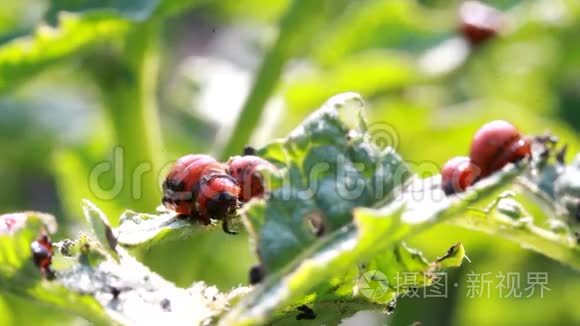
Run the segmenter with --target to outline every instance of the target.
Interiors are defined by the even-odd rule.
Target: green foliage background
[[[80,198],[90,198],[113,217],[124,209],[153,212],[160,199],[158,177],[166,163],[185,153],[213,153],[224,158],[237,153],[248,142],[258,145],[285,134],[328,97],[342,91],[358,91],[369,103],[369,121],[387,123],[396,129],[397,149],[417,170],[432,174],[451,156],[466,154],[473,132],[485,121],[498,118],[510,120],[526,133],[555,132],[576,154],[580,149],[580,42],[580,5],[574,0],[487,1],[508,13],[509,27],[505,35],[474,51],[463,64],[444,74],[427,74],[418,63],[423,55],[456,35],[458,1],[369,0],[359,1],[264,1],[151,0],[143,1],[23,0],[0,3],[0,213],[33,209],[53,213],[59,218],[59,235],[74,234],[82,223]],[[412,239],[412,244],[434,258],[452,243],[462,241],[472,262],[451,273],[449,299],[401,299],[390,323],[400,326],[423,320],[424,324],[518,324],[559,325],[580,323],[576,300],[580,285],[577,272],[504,241],[446,225],[440,225]],[[149,267],[180,286],[188,286],[195,280],[204,280],[225,290],[246,282],[248,268],[255,263],[245,232],[234,238],[217,232],[202,232],[184,240],[164,243],[140,254]],[[219,59],[248,74],[243,86],[252,88],[238,124],[234,107],[218,120],[209,119],[206,113],[217,108],[200,106],[198,99],[208,80],[188,58],[193,55]],[[549,272],[549,291],[544,298],[501,299],[494,289],[489,298],[467,299],[466,277],[471,272]],[[59,314],[40,305],[0,293],[0,325],[74,322],[76,317]],[[90,174],[100,162],[111,161],[115,146],[124,148],[123,187],[114,199],[100,199],[89,187]],[[230,95],[238,93],[239,84],[229,82],[233,75],[226,75],[211,103],[222,110]],[[141,197],[133,195],[133,170],[142,162],[150,162],[155,172],[143,175]],[[103,188],[111,187],[118,178],[109,173],[100,181]],[[259,119],[271,115],[277,119]],[[272,102],[283,103],[278,109]]]

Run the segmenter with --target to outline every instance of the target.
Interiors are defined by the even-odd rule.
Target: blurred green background
[[[328,97],[341,91],[359,91],[367,101],[369,121],[390,124],[396,131],[396,148],[419,172],[432,173],[450,157],[467,154],[472,134],[484,122],[497,118],[511,121],[527,134],[540,134],[550,129],[569,145],[572,153],[580,151],[580,3],[576,0],[498,0],[486,2],[505,12],[505,28],[502,36],[471,50],[458,46],[458,9],[462,1],[418,0],[259,1],[255,0],[149,0],[145,1],[21,0],[0,3],[0,213],[27,210],[45,211],[56,215],[61,225],[55,238],[72,237],[85,228],[80,211],[80,199],[89,197],[107,212],[114,225],[123,209],[153,212],[160,201],[160,177],[169,162],[186,153],[211,153],[223,159],[238,153],[245,142],[257,146],[285,134]],[[463,242],[472,261],[449,275],[449,299],[401,299],[389,324],[406,326],[418,320],[425,325],[580,325],[580,311],[577,304],[580,276],[571,269],[505,241],[442,224],[409,241],[432,259],[456,242]],[[255,262],[245,233],[232,237],[217,231],[194,234],[191,238],[160,244],[139,255],[150,268],[180,286],[189,286],[194,280],[203,280],[224,290],[247,282],[247,270]],[[0,325],[83,323],[78,319],[37,304],[0,293]],[[522,288],[527,272],[549,272],[549,290],[543,298],[501,298],[495,286],[498,272],[522,272]],[[466,274],[490,272],[494,281],[489,298],[467,298]]]

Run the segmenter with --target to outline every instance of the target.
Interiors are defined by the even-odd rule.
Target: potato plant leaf
[[[516,242],[525,248],[537,252],[576,269],[580,271],[580,248],[577,237],[565,222],[558,220],[547,220],[551,222],[544,226],[538,226],[534,218],[521,205],[511,198],[499,197],[496,204],[484,211],[472,210],[468,212],[461,217],[450,220],[450,223],[473,230],[482,232]]]
[[[118,248],[119,262],[109,258],[101,261],[96,264],[86,264],[84,256],[88,254],[86,251],[77,257],[68,257],[74,261],[71,267],[58,272],[56,282],[63,284],[71,293],[80,293],[95,299],[111,319],[123,324],[145,324],[153,320],[162,320],[172,323],[181,324],[198,325],[202,324],[227,307],[229,298],[214,287],[208,286],[201,282],[195,284],[189,289],[179,288],[151,271],[132,257],[122,248]]]
[[[162,320],[173,323],[199,325],[209,322],[212,318],[228,307],[230,301],[247,292],[243,287],[232,290],[229,294],[222,294],[214,287],[197,281],[189,288],[179,288],[151,271],[128,254],[124,248],[118,246],[115,252],[116,260],[111,255],[111,250],[103,250],[108,244],[108,239],[102,234],[98,243],[85,235],[74,241],[67,239],[53,244],[55,254],[50,265],[55,275],[51,280],[45,279],[34,264],[31,255],[31,244],[39,235],[40,231],[54,230],[54,218],[50,215],[31,212],[0,215],[0,290],[8,294],[22,297],[47,304],[68,313],[80,316],[91,322],[99,324],[110,324],[112,320],[122,324],[145,324],[154,320]],[[103,233],[106,218],[97,207],[89,202],[84,202],[84,209],[92,226],[96,226],[95,234]]]
[[[283,163],[280,171],[270,176],[270,194],[265,201],[251,203],[245,213],[246,226],[255,237],[256,248],[266,273],[277,272],[303,251],[317,241],[319,237],[339,229],[352,221],[352,210],[356,207],[371,207],[386,199],[396,187],[405,182],[411,176],[408,167],[392,148],[380,148],[374,144],[362,114],[364,102],[357,93],[344,93],[331,98],[317,111],[309,117],[284,140],[277,141],[261,150],[259,154],[272,161]]]
[[[140,21],[144,20],[150,17],[162,0],[123,0],[125,1],[111,0],[100,1],[92,0],[53,0],[46,15],[49,20],[54,18],[62,11],[68,12],[83,13],[96,10],[108,10],[117,14],[129,20]]]
[[[368,264],[374,268],[385,268],[385,274],[392,275],[398,271],[402,274],[407,267],[417,271],[426,266],[424,261],[415,250],[402,249],[399,253],[405,263],[397,265],[394,253],[385,253],[385,250],[392,250],[406,237],[417,233],[435,223],[447,220],[462,213],[466,208],[490,199],[495,191],[512,183],[515,177],[523,173],[524,169],[513,165],[479,183],[461,196],[451,196],[444,199],[442,204],[428,203],[441,192],[440,187],[424,188],[423,200],[419,201],[409,194],[410,190],[398,200],[379,208],[355,208],[354,213],[354,221],[315,242],[295,259],[282,269],[268,276],[265,281],[229,312],[220,319],[220,325],[251,325],[263,323],[270,319],[277,310],[295,303],[302,303],[305,297],[311,296],[320,291],[319,287],[328,288],[328,282],[335,278],[352,277],[352,269],[361,264]],[[448,257],[442,256],[440,261],[435,263],[435,269],[456,265],[464,255],[464,249],[459,245]],[[352,287],[342,287],[344,296],[352,296]],[[254,214],[258,215],[262,205],[253,205],[247,210],[258,210]],[[387,298],[391,299],[396,291],[387,288]]]
[[[538,203],[545,216],[532,216],[520,202],[514,197],[515,193],[511,191],[502,194],[484,209],[474,209],[467,211],[462,217],[449,220],[455,225],[482,232],[509,240],[519,244],[523,247],[537,252],[576,269],[580,271],[580,238],[579,234],[580,226],[578,218],[580,210],[580,155],[576,156],[570,164],[566,165],[564,161],[566,146],[558,148],[556,144],[549,144],[535,143],[535,154],[530,167],[516,182],[519,187],[513,188],[528,195]]]
[[[432,265],[428,264],[419,253],[400,244],[406,237],[421,231],[430,225],[456,216],[472,205],[489,199],[498,190],[514,181],[515,177],[524,173],[527,164],[511,165],[504,170],[482,181],[460,196],[444,196],[437,176],[429,180],[420,179],[412,175],[402,161],[391,149],[381,150],[368,143],[364,120],[359,118],[362,102],[356,94],[348,93],[332,98],[284,141],[278,141],[259,152],[268,159],[268,153],[274,153],[272,160],[286,162],[286,167],[270,176],[271,192],[267,199],[250,202],[244,210],[244,220],[254,242],[267,276],[264,282],[219,321],[224,325],[260,324],[268,321],[275,312],[285,307],[303,304],[306,296],[315,304],[323,298],[317,298],[321,293],[335,297],[337,291],[347,297],[352,297],[352,286],[328,285],[336,279],[341,284],[353,278],[352,270],[358,266],[365,266],[362,272],[383,269],[385,274],[393,277],[397,272],[412,271],[416,272],[458,265],[464,256],[464,249],[459,244]],[[339,186],[330,182],[345,182],[345,176],[334,179],[329,174],[319,173],[314,179],[307,168],[313,168],[308,158],[313,155],[325,155],[316,151],[319,146],[327,148],[331,154],[324,158],[336,160],[340,153],[352,162],[352,153],[364,153],[362,161],[369,164],[349,177],[363,185],[361,195],[350,200],[336,196]],[[303,195],[305,180],[322,185],[326,182],[332,185],[317,189],[334,197],[328,201],[320,200],[316,193],[308,197]],[[383,304],[393,299],[401,289],[386,286]],[[435,279],[422,273],[417,284],[428,285]],[[376,195],[377,185],[386,186],[382,197],[366,197],[367,194]],[[378,183],[367,182],[380,170],[376,166],[384,168]],[[345,121],[340,119],[349,113],[351,117]],[[318,232],[320,224],[324,226],[322,234]],[[333,161],[329,161],[330,171],[333,171]],[[335,289],[326,292],[320,289]],[[312,162],[325,162],[320,159]]]
[[[138,213],[130,211],[126,211],[121,217],[119,227],[115,229],[118,239],[120,245],[127,247],[148,246],[165,239],[185,237],[189,234],[196,225],[193,221],[182,217],[172,212],[167,212],[157,215]]]
[[[0,45],[0,92],[16,85],[53,64],[57,63],[78,53],[99,42],[113,38],[125,33],[130,26],[128,22],[110,13],[96,13],[87,15],[64,14],[60,15],[57,28],[44,25],[39,26],[33,35],[17,38]]]
[[[24,298],[33,301],[48,304],[58,310],[77,315],[98,323],[106,323],[109,319],[95,299],[91,297],[69,291],[61,284],[43,279],[40,272],[33,262],[31,248],[31,243],[38,237],[41,232],[55,232],[56,224],[54,217],[47,214],[31,212],[0,215],[0,292]]]
[[[118,255],[116,250],[118,241],[116,236],[113,231],[105,214],[91,202],[85,199],[82,206],[83,212],[96,237],[103,249],[107,251],[112,257],[118,260]]]
[[[192,7],[202,1],[196,0],[187,0],[183,1],[169,0],[103,0],[53,0],[46,14],[47,20],[53,20],[60,12],[88,13],[100,11],[103,12],[108,11],[119,15],[125,19],[135,22],[142,22],[151,18],[157,15],[165,15],[177,13]]]

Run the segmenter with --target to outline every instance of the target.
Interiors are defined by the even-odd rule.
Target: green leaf
[[[556,144],[550,144],[547,149],[543,144],[535,144],[540,150],[533,157],[531,169],[527,173],[517,180],[521,190],[537,202],[542,210],[532,216],[520,202],[516,200],[514,192],[506,192],[500,195],[493,203],[483,210],[472,210],[462,218],[451,220],[453,224],[510,240],[520,244],[524,247],[580,270],[580,247],[578,243],[578,232],[580,228],[578,217],[580,208],[580,154],[567,166],[562,158],[567,147],[558,148]],[[541,211],[546,215],[541,217]]]
[[[149,246],[163,240],[183,238],[192,232],[196,224],[191,220],[181,217],[177,214],[168,212],[157,215],[138,213],[127,211],[121,216],[119,227],[115,230],[119,244],[126,247]]]
[[[27,229],[32,229],[38,232],[40,226],[44,227],[48,233],[52,233],[56,232],[57,226],[55,218],[51,215],[43,213],[30,211],[28,212],[12,213],[0,215],[0,236],[17,234],[16,233],[25,231]]]
[[[303,304],[306,296],[315,304],[323,297],[310,297],[316,293],[334,297],[341,295],[350,298],[352,286],[342,286],[340,279],[352,278],[352,270],[360,264],[367,264],[365,268],[376,268],[393,277],[397,272],[425,272],[460,264],[465,254],[462,245],[456,245],[433,264],[428,264],[419,252],[400,245],[400,241],[432,225],[460,214],[468,207],[488,199],[497,191],[526,171],[528,164],[510,165],[500,172],[482,180],[459,196],[445,196],[441,188],[439,176],[429,179],[422,179],[412,176],[402,160],[390,149],[381,150],[373,143],[361,113],[362,101],[357,94],[347,93],[332,98],[318,111],[314,113],[286,139],[260,150],[260,154],[267,158],[269,153],[274,153],[276,161],[283,161],[287,166],[271,176],[270,194],[266,199],[250,202],[244,210],[244,221],[257,246],[256,250],[266,273],[265,282],[220,320],[223,325],[261,324],[268,321],[274,313],[287,306]],[[363,190],[358,196],[347,198],[336,195],[345,180],[359,180]],[[363,162],[365,169],[352,169],[350,175],[336,177],[335,172],[355,161]],[[386,288],[386,302],[391,300],[401,288]],[[312,174],[316,163],[328,163],[328,169]],[[429,285],[435,279],[423,274],[418,284]],[[304,191],[306,185],[314,184],[321,187]],[[341,155],[346,158],[338,164],[333,162]]]
[[[51,268],[54,272],[54,279],[50,281],[42,278],[40,272],[32,263],[30,244],[42,230],[54,230],[54,217],[39,213],[14,213],[0,216],[0,290],[4,293],[44,303],[70,314],[77,315],[97,324],[110,324],[112,320],[122,324],[143,324],[155,320],[163,320],[173,323],[196,325],[204,324],[223,311],[231,302],[247,292],[247,288],[238,288],[227,294],[222,294],[214,287],[206,285],[202,282],[194,283],[192,287],[187,289],[179,288],[152,272],[132,257],[121,247],[117,248],[118,260],[114,260],[110,255],[103,254],[102,248],[105,244],[96,242],[83,235],[77,241],[64,240],[52,246],[58,250],[52,260]],[[99,229],[104,217],[94,205],[84,202],[85,209]]]
[[[486,233],[490,235],[507,239],[519,244],[525,248],[537,252],[574,268],[580,271],[580,247],[577,239],[564,222],[558,221],[560,223],[551,223],[552,229],[540,227],[534,224],[534,218],[520,205],[512,199],[500,196],[497,200],[488,210],[482,211],[472,211],[459,218],[450,220],[450,223],[469,229]],[[508,208],[514,208],[514,203],[518,205],[517,211],[519,215],[515,215],[513,210],[506,211],[506,207],[502,207],[502,202],[508,200]]]
[[[502,171],[481,181],[461,196],[444,197],[439,183],[435,183],[433,187],[422,190],[422,195],[410,185],[396,201],[377,209],[367,208],[358,208],[354,210],[354,221],[315,242],[299,256],[281,270],[268,276],[265,281],[228,313],[220,319],[220,325],[251,325],[265,323],[278,310],[314,292],[317,287],[336,277],[340,277],[352,270],[358,264],[378,259],[378,262],[389,261],[388,255],[381,259],[380,255],[410,235],[414,235],[432,225],[459,215],[468,207],[489,199],[495,191],[512,182],[516,176],[521,175],[525,170],[518,166],[511,165]],[[408,262],[416,270],[426,266],[414,251],[407,251],[402,261]],[[462,255],[461,247],[451,256],[457,258],[456,264]],[[443,257],[443,263],[436,268],[444,267],[447,263]],[[384,263],[386,269],[392,264]],[[265,219],[274,218],[266,215]]]
[[[46,214],[31,212],[0,215],[0,290],[4,293],[47,304],[61,311],[81,316],[91,321],[104,324],[109,322],[101,307],[92,297],[67,291],[62,285],[42,279],[38,268],[34,266],[31,254],[31,244],[39,235],[42,229],[51,232],[55,231],[56,224],[54,218]]]
[[[55,17],[62,11],[78,13],[84,13],[96,10],[109,10],[127,19],[137,21],[142,21],[150,17],[162,1],[163,0],[79,0],[53,0],[46,16],[50,19]]]
[[[85,199],[82,205],[83,212],[97,239],[103,248],[114,258],[118,261],[118,255],[116,250],[118,241],[116,236],[114,234],[106,215],[90,201]]]
[[[272,323],[276,324],[294,321],[305,311],[304,307],[308,307],[316,317],[312,322],[316,324],[338,324],[344,319],[362,310],[391,310],[395,305],[395,297],[414,291],[427,291],[426,287],[434,285],[438,291],[443,291],[445,277],[442,273],[442,268],[446,268],[439,260],[429,263],[418,250],[407,247],[403,242],[390,248],[378,252],[370,261],[360,264],[343,275],[330,278],[313,289],[310,294],[296,301],[290,306],[275,313],[272,319]],[[464,250],[461,245],[457,244],[450,248],[458,252]]]
[[[102,13],[94,13],[81,16],[69,14],[59,16],[58,26],[54,28],[45,25],[39,26],[34,35],[18,38],[0,46],[0,92],[7,90],[51,65],[59,62],[89,48],[96,43],[120,36],[127,31],[130,26],[128,22],[114,15]]]
[[[258,153],[271,161],[283,161],[285,168],[271,176],[271,195],[263,202],[256,202],[245,210],[246,224],[255,236],[256,249],[266,272],[271,273],[281,269],[299,254],[318,240],[318,235],[331,233],[352,221],[352,210],[357,207],[370,207],[386,199],[396,187],[404,183],[410,176],[410,172],[400,157],[390,148],[381,149],[373,144],[365,122],[362,117],[363,101],[356,93],[345,93],[329,99],[320,110],[315,112],[285,140],[275,142],[275,147],[269,145]]]
[[[196,0],[53,0],[49,9],[45,15],[49,20],[53,20],[59,13],[64,12],[83,13],[83,14],[95,12],[111,12],[121,16],[125,19],[136,22],[142,22],[159,15],[163,16],[175,14],[188,9],[204,1]]]
[[[465,249],[461,243],[458,243],[449,248],[449,249],[444,255],[438,258],[436,262],[443,268],[454,267],[459,267],[464,259],[468,259],[466,255]]]
[[[200,282],[195,284],[189,289],[179,288],[151,271],[132,257],[122,248],[118,248],[120,262],[118,263],[110,259],[101,262],[93,266],[83,263],[83,255],[77,258],[73,267],[60,271],[57,281],[62,284],[72,293],[86,293],[95,298],[109,316],[116,321],[122,324],[145,324],[153,320],[163,320],[170,323],[184,323],[190,325],[200,325],[220,312],[227,306],[229,298],[214,287],[208,286]]]

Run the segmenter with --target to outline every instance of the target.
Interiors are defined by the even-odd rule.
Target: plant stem
[[[110,121],[116,142],[115,148],[122,156],[122,178],[119,182],[117,174],[114,181],[123,183],[118,197],[114,198],[123,207],[140,211],[153,210],[158,203],[160,195],[158,184],[158,175],[162,158],[162,145],[156,99],[159,58],[159,42],[160,24],[155,21],[150,21],[134,28],[133,32],[125,38],[121,54],[117,57],[109,57],[107,62],[103,63],[102,59],[91,67],[101,89],[106,112]]]
[[[274,44],[266,54],[259,69],[255,80],[236,123],[225,146],[221,152],[221,158],[225,159],[230,155],[240,154],[243,148],[248,142],[259,122],[267,101],[278,85],[282,72],[287,62],[310,44],[313,35],[312,30],[317,30],[317,26],[322,22],[323,13],[327,6],[328,0],[320,1],[294,0],[285,16],[280,23],[279,34]]]

